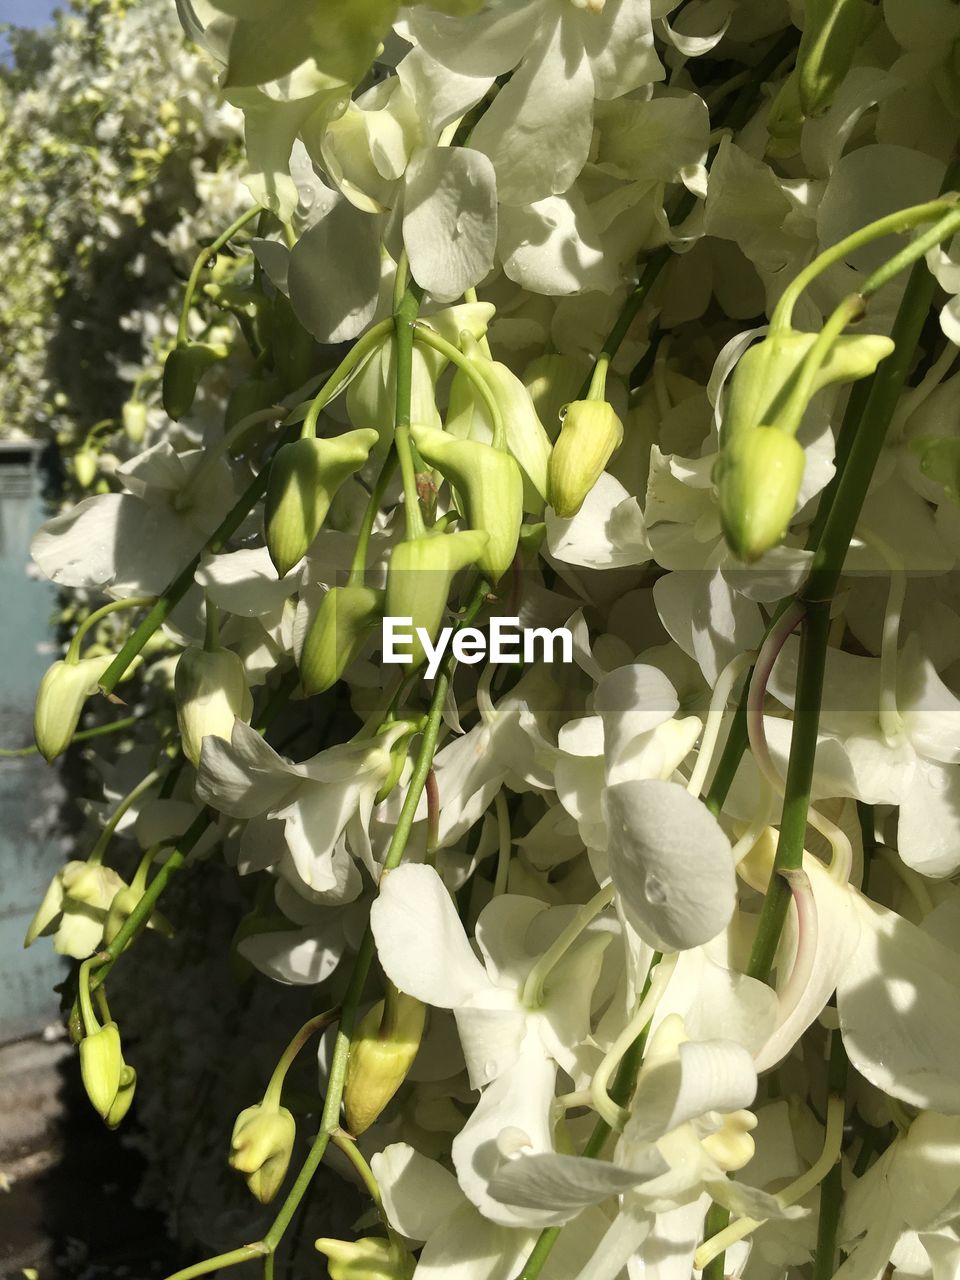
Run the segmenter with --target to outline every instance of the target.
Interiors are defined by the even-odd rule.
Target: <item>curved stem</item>
[[[377,1210],[382,1213],[382,1198],[378,1182],[368,1163],[360,1151],[354,1138],[347,1134],[343,1129],[338,1127],[331,1135],[331,1141],[348,1159],[360,1177]]]
[[[257,1242],[217,1256],[181,1270],[170,1276],[167,1280],[191,1280],[223,1270],[266,1255],[270,1252],[264,1242]]]
[[[494,897],[500,896],[507,890],[512,844],[511,822],[507,802],[502,789],[495,796],[495,804],[498,832],[498,860],[493,893]]]
[[[124,609],[132,609],[152,605],[155,601],[155,597],[151,596],[125,598],[121,600],[112,601],[92,612],[78,627],[72,638],[65,658],[66,662],[75,663],[79,661],[82,641],[86,634],[104,618],[114,612]]]
[[[376,347],[388,338],[393,328],[393,321],[388,319],[378,323],[358,340],[321,388],[310,404],[303,422],[301,433],[303,437],[315,437],[320,413],[350,382],[362,363],[372,354]]]
[[[764,707],[769,680],[775,665],[787,641],[805,615],[806,607],[795,600],[772,624],[763,642],[748,685],[747,702],[747,732],[752,755],[764,779],[775,793],[782,794],[783,780],[773,764],[769,751],[764,724]]]
[[[126,717],[106,724],[79,731],[72,736],[71,743],[86,741],[118,732],[122,732],[135,726],[146,717],[140,715]],[[39,749],[35,744],[22,748],[0,748],[0,758],[23,758],[39,753]]]
[[[862,316],[864,307],[864,296],[855,293],[842,300],[830,316],[804,359],[799,375],[786,403],[778,415],[774,425],[791,435],[795,435],[800,426],[805,411],[814,392],[816,378],[838,338],[849,324]]]
[[[699,797],[711,765],[730,694],[741,674],[750,666],[751,654],[741,654],[731,660],[719,675],[711,698],[710,705],[695,765],[687,785],[688,792],[695,797]]]
[[[614,886],[611,882],[604,886],[585,904],[577,912],[571,921],[531,969],[525,981],[521,996],[522,1007],[533,1010],[542,1005],[544,985],[551,972],[597,916],[613,902],[615,895]]]
[[[424,536],[425,529],[418,491],[411,436],[412,372],[414,333],[419,304],[416,296],[409,287],[405,292],[394,317],[396,352],[396,396],[395,447],[399,458],[404,492],[404,510],[407,540],[412,540]]]
[[[494,447],[502,450],[506,448],[506,429],[500,407],[489,385],[474,363],[453,344],[445,339],[425,322],[417,322],[414,326],[414,340],[430,347],[443,355],[461,371],[465,374],[483,401],[491,418]]]
[[[283,1053],[276,1066],[263,1096],[263,1105],[269,1108],[279,1106],[284,1082],[291,1066],[300,1052],[313,1036],[327,1027],[337,1018],[339,1010],[335,1008],[316,1016],[305,1023],[292,1038]]]
[[[352,586],[364,586],[366,565],[373,528],[387,489],[396,469],[398,458],[396,451],[391,450],[384,462],[366,507],[358,534],[348,582]]]
[[[154,769],[142,779],[121,801],[110,817],[87,860],[92,866],[100,864],[116,828],[130,807],[152,787],[161,777],[160,771]]]
[[[178,345],[186,345],[189,341],[189,316],[201,274],[209,261],[217,255],[240,230],[261,213],[260,205],[252,208],[238,218],[209,246],[202,250],[195,260],[189,277],[179,320],[177,339]]]

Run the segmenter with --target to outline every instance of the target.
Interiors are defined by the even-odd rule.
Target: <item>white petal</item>
[[[198,772],[197,795],[204,802],[233,817],[250,818],[285,802],[301,783],[290,766],[249,726],[237,719],[230,743],[211,734],[204,739]]]
[[[481,282],[493,268],[497,237],[497,204],[496,177],[490,160],[477,149],[436,147],[418,151],[407,170],[404,202],[403,235],[414,279],[438,301],[452,302]]]
[[[680,1044],[677,1055],[649,1058],[642,1069],[632,1117],[624,1134],[631,1142],[656,1139],[678,1127],[711,1111],[730,1112],[748,1107],[756,1096],[757,1078],[751,1055],[743,1046],[726,1040],[688,1041]]]
[[[571,519],[561,519],[549,508],[546,513],[547,541],[551,556],[564,563],[599,569],[636,565],[647,562],[652,554],[646,535],[643,516],[637,501],[615,477],[604,471],[588,494],[579,512]]]
[[[628,919],[643,939],[663,950],[682,950],[712,939],[729,923],[737,900],[731,845],[720,827],[704,805],[676,783],[651,780],[621,782],[608,788],[605,799],[609,834],[610,871]]]
[[[905,864],[924,875],[939,878],[951,875],[960,867],[960,768],[956,765],[937,765],[918,760],[901,795],[898,828],[898,851]]]
[[[285,600],[300,588],[300,574],[292,573],[278,581],[267,547],[206,556],[197,573],[197,580],[214,603],[231,613],[246,617],[257,617],[282,607]]]
[[[391,1226],[402,1235],[413,1241],[425,1241],[441,1228],[443,1222],[465,1203],[455,1177],[437,1161],[427,1158],[405,1143],[395,1143],[371,1157],[371,1167],[379,1185],[386,1214]]]
[[[550,196],[526,205],[513,207],[506,205],[501,209],[498,248],[506,276],[526,290],[549,296],[564,296],[595,290],[611,293],[619,282],[619,274],[614,263],[604,253],[600,232],[584,199],[576,187],[564,195]]]
[[[608,768],[627,752],[638,737],[648,734],[673,717],[679,709],[679,701],[672,683],[658,668],[642,664],[633,664],[617,669],[604,677],[598,685],[594,697],[595,710],[602,717]]]
[[[485,970],[471,950],[466,934],[447,891],[436,871],[426,865],[407,865],[390,872],[383,881],[379,896],[371,908],[371,924],[380,961],[388,977],[401,990],[429,1004],[447,1008],[462,1006],[476,993],[491,986]]]
[[[511,1280],[521,1268],[536,1238],[534,1234],[505,1228],[485,1219],[472,1205],[464,1204],[431,1236],[420,1255],[415,1274],[418,1280]]]
[[[666,1163],[654,1146],[647,1153],[646,1167],[639,1169],[622,1167],[603,1160],[551,1153],[521,1155],[505,1164],[490,1182],[490,1195],[507,1204],[541,1211],[554,1226],[568,1221],[588,1205],[595,1204],[631,1189],[638,1184],[665,1171]]]
[[[345,198],[339,196],[328,212],[302,236],[292,251],[289,266],[290,299],[300,321],[322,343],[336,343],[355,339],[374,318],[380,290],[380,220],[373,215],[360,212]]]
[[[655,50],[649,0],[606,0],[601,14],[583,13],[576,15],[593,74],[595,96],[600,99],[613,99],[643,85],[664,79],[664,69]]]

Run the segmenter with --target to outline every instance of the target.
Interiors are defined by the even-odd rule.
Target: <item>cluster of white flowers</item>
[[[199,856],[219,856],[257,888],[234,944],[238,958],[279,982],[314,988],[316,1016],[292,1037],[263,1025],[277,1069],[237,1118],[227,1156],[258,1201],[282,1205],[261,1239],[177,1273],[185,1279],[262,1257],[266,1277],[320,1161],[329,1153],[375,1200],[360,1239],[318,1239],[333,1280],[686,1280],[687,1276],[952,1277],[960,1264],[960,608],[951,573],[960,553],[958,170],[960,9],[948,0],[687,0],[176,0],[184,30],[219,68],[223,96],[244,117],[247,213],[209,192],[222,234],[198,255],[163,376],[163,409],[179,426],[115,469],[111,486],[43,526],[34,559],[55,583],[108,597],[44,680],[37,703],[37,745],[52,760],[74,739],[86,699],[140,670],[146,701],[135,748],[120,752],[97,846],[57,876],[31,928],[79,962],[72,1024],[90,1099],[111,1126],[128,1110],[136,1079],[101,993],[146,924],[165,930],[159,897]],[[569,638],[569,661],[482,662],[473,630],[440,659],[436,639],[497,617]],[[318,1034],[320,1103],[293,1097],[286,1073]],[[384,661],[383,620],[403,619],[413,638],[406,666]],[[115,832],[144,850],[129,885],[106,861]],[[133,617],[121,650],[82,642],[99,620]],[[317,1134],[301,1172],[288,1176],[298,1127]],[[229,386],[225,422],[211,415]]]

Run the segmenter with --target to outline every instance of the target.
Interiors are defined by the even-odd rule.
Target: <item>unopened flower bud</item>
[[[73,461],[74,475],[78,485],[82,488],[88,488],[93,482],[96,476],[98,467],[97,456],[92,450],[84,448],[79,450],[74,456]]]
[[[132,1105],[137,1080],[136,1071],[125,1063],[121,1070],[119,1087],[114,1102],[105,1118],[108,1128],[117,1129]]]
[[[115,895],[108,909],[103,931],[103,940],[108,946],[113,943],[131,915],[136,910],[143,896],[143,888],[135,883],[119,890]],[[153,911],[149,918],[147,927],[154,928],[166,936],[173,937],[173,930],[168,919],[157,911]]]
[[[380,1237],[366,1237],[353,1242],[324,1238],[315,1241],[315,1248],[328,1258],[327,1270],[330,1280],[412,1280],[416,1267],[416,1259],[399,1244]]]
[[[302,438],[280,449],[272,463],[265,505],[266,537],[270,556],[281,578],[291,570],[306,553],[322,526],[334,495],[346,479],[362,467],[378,438],[377,431],[362,428],[331,439]]]
[[[84,703],[97,689],[100,679],[113,660],[114,654],[109,653],[72,661],[68,659],[56,661],[46,672],[41,682],[36,699],[34,717],[34,735],[36,744],[45,761],[52,762],[68,747],[76,731]]]
[[[213,365],[229,356],[229,348],[222,344],[185,343],[177,346],[168,355],[164,366],[162,390],[163,408],[174,421],[178,421],[190,411],[194,402],[199,384],[205,372]]]
[[[351,1045],[343,1102],[348,1128],[353,1135],[360,1135],[374,1123],[392,1099],[408,1074],[419,1049],[425,1018],[425,1006],[413,997],[396,991],[392,994],[393,1008],[392,1026],[386,1035],[381,1033],[384,1005],[383,1000],[375,1005],[359,1023]]]
[[[864,0],[805,0],[805,16],[803,32],[797,57],[797,76],[799,99],[804,116],[816,116],[828,108],[837,89],[849,71],[861,40],[862,28],[867,12]]]
[[[383,615],[385,592],[358,585],[331,588],[323,598],[305,634],[298,664],[304,693],[309,696],[323,692],[337,683]]]
[[[425,661],[426,654],[416,632],[421,627],[431,639],[436,637],[441,625],[453,577],[457,572],[479,560],[487,546],[488,534],[479,530],[466,530],[447,534],[435,533],[397,544],[391,556],[387,581],[385,614],[390,617],[411,617],[414,638],[411,647],[413,668]]]
[[[240,1113],[234,1125],[229,1162],[232,1168],[245,1175],[248,1187],[257,1200],[265,1205],[273,1200],[281,1186],[287,1171],[295,1142],[296,1128],[294,1117],[285,1107],[270,1109],[261,1103],[246,1109]]]
[[[129,399],[122,407],[122,418],[124,430],[131,443],[140,444],[144,438],[147,425],[147,407],[143,402],[136,399]]]
[[[781,541],[794,513],[805,467],[805,452],[794,437],[773,427],[759,426],[739,431],[722,448],[718,459],[716,477],[719,494],[721,520],[727,543],[740,560],[750,562],[759,558]]]
[[[412,429],[412,436],[420,454],[429,465],[436,468],[455,489],[469,527],[486,531],[490,539],[477,563],[479,570],[495,586],[515,558],[523,517],[523,480],[519,465],[510,454],[486,444],[470,440],[460,440],[442,431],[415,425]]]
[[[117,1099],[121,1084],[121,1075],[124,1065],[118,1028],[115,1023],[109,1023],[83,1039],[79,1048],[82,1080],[88,1097],[95,1110],[106,1120]]]
[[[550,460],[548,475],[548,501],[560,518],[570,518],[579,511],[586,497],[598,480],[610,458],[623,441],[623,425],[611,405],[603,400],[579,400],[569,405]]]
[[[253,705],[242,661],[236,653],[222,648],[210,650],[192,646],[182,653],[177,665],[175,677],[175,693],[178,723],[184,754],[194,766],[198,766],[204,737],[211,735],[230,741],[236,718],[249,723]]]
[[[92,954],[102,942],[104,925],[110,906],[116,895],[127,887],[121,877],[110,868],[94,863],[71,861],[58,872],[51,882],[26,934],[23,946],[28,947],[41,935],[54,934],[54,949],[59,954],[82,960]]]

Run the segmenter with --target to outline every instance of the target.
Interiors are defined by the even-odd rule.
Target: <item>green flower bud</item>
[[[332,439],[303,438],[281,448],[272,463],[265,505],[266,535],[270,557],[282,578],[306,553],[324,523],[333,496],[346,479],[362,467],[378,438],[377,432],[369,428],[349,432]]]
[[[121,1084],[121,1074],[124,1066],[119,1033],[116,1023],[108,1023],[99,1030],[85,1037],[79,1047],[82,1080],[88,1097],[95,1110],[106,1120],[117,1099]]]
[[[849,71],[861,40],[862,29],[867,10],[863,0],[805,0],[805,21],[797,59],[797,80],[800,105],[805,116],[816,116],[828,108],[838,87]]]
[[[512,562],[516,553],[523,516],[523,480],[519,466],[512,456],[489,445],[470,440],[460,440],[442,431],[415,425],[410,431],[420,454],[429,465],[436,468],[455,489],[469,528],[487,531],[489,538],[488,545],[476,564],[494,586]]]
[[[98,463],[96,454],[91,449],[81,449],[74,455],[73,464],[74,475],[78,485],[82,488],[88,488],[93,482],[97,475]]]
[[[587,495],[596,483],[610,458],[623,441],[623,425],[611,405],[603,400],[578,400],[569,405],[550,460],[548,475],[548,501],[560,518],[570,518],[579,511]]]
[[[774,158],[785,158],[799,153],[804,116],[800,103],[797,73],[792,72],[784,81],[771,106],[767,121],[767,129],[770,139],[765,153]]]
[[[245,1175],[248,1187],[257,1200],[264,1204],[270,1203],[280,1189],[289,1165],[296,1137],[296,1127],[293,1115],[285,1108],[269,1109],[261,1103],[246,1109],[240,1113],[234,1125],[229,1162],[232,1168]]]
[[[366,640],[383,616],[385,593],[358,585],[331,588],[323,598],[306,632],[298,662],[303,690],[307,696],[318,694],[334,686],[357,656]]]
[[[236,718],[249,723],[254,701],[247,686],[244,666],[238,655],[227,649],[207,650],[193,645],[182,653],[177,665],[174,682],[178,724],[184,753],[194,766],[198,766],[204,737],[210,735],[230,741]]]
[[[278,290],[273,301],[271,316],[271,351],[281,391],[292,391],[305,383],[315,371],[316,363],[317,345],[313,337],[305,328],[297,317],[287,296]]]
[[[132,1104],[135,1091],[137,1078],[135,1070],[125,1063],[121,1070],[119,1088],[115,1099],[105,1119],[109,1129],[116,1129],[125,1117]]]
[[[56,661],[43,676],[36,699],[34,717],[34,739],[41,754],[49,764],[66,750],[75,734],[84,703],[97,689],[101,678],[113,659],[112,652],[73,661],[68,659]]]
[[[315,1240],[315,1248],[328,1258],[328,1274],[331,1280],[411,1280],[416,1269],[416,1259],[398,1243],[377,1237],[367,1237],[352,1242],[323,1238]]]
[[[136,399],[130,399],[123,404],[122,417],[124,431],[131,442],[137,444],[141,443],[145,435],[147,424],[147,407],[143,402]]]
[[[374,1123],[392,1099],[405,1079],[416,1057],[422,1036],[425,1017],[425,1006],[413,997],[400,992],[394,992],[394,1025],[388,1034],[381,1035],[384,1000],[375,1005],[358,1024],[351,1046],[343,1099],[344,1110],[349,1130],[355,1136],[362,1134]]]
[[[399,543],[392,552],[387,581],[385,615],[393,617],[411,617],[414,636],[411,648],[414,668],[425,660],[426,654],[416,634],[416,628],[423,628],[431,639],[435,638],[441,625],[453,578],[457,572],[479,560],[488,545],[488,535],[484,530],[466,530],[447,534],[433,533],[410,541]]]
[[[804,451],[794,437],[773,427],[757,426],[738,432],[719,454],[716,477],[719,491],[721,522],[728,545],[741,560],[748,562],[756,560],[781,541],[794,513],[805,467]]]
[[[115,894],[107,913],[103,931],[103,939],[108,946],[112,944],[130,916],[137,908],[143,896],[143,889],[134,884],[123,888]],[[153,911],[149,917],[147,927],[154,928],[169,938],[175,933],[167,918],[157,911]]]
[[[162,392],[163,408],[174,421],[178,421],[191,410],[200,381],[207,370],[213,365],[229,356],[229,348],[222,344],[185,343],[177,346],[168,355],[164,366]]]

